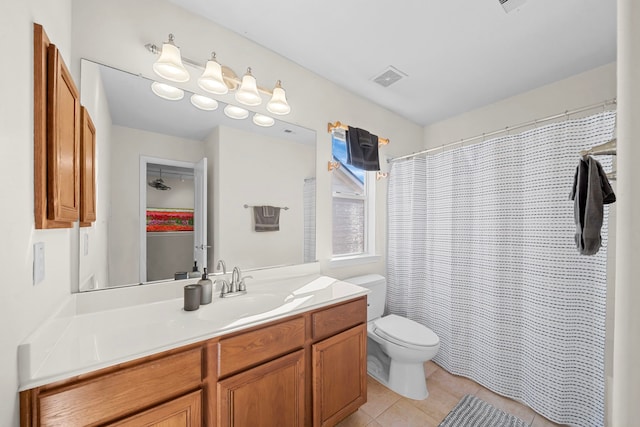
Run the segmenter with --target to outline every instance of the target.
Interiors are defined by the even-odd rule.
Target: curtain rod
[[[483,139],[487,137],[495,135],[512,130],[533,125],[571,115],[601,107],[604,108],[610,105],[616,105],[617,102],[616,97],[599,103],[572,110],[567,110],[562,113],[553,115],[530,121],[513,126],[508,126],[503,129],[496,130],[488,133],[484,133],[473,137],[463,139],[436,147],[424,150],[410,154],[388,159],[388,163],[411,158],[450,147],[479,139]]]

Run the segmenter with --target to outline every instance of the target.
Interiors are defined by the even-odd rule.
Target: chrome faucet
[[[234,267],[232,274],[231,281],[228,287],[226,285],[226,280],[223,284],[220,297],[229,297],[241,295],[246,293],[245,279],[253,277],[251,276],[247,276],[243,277],[239,267]]]
[[[240,280],[241,274],[240,270],[236,265],[233,270],[231,278],[230,289],[231,292],[237,292],[238,290],[238,283]]]
[[[226,274],[226,265],[224,261],[225,260],[220,259],[217,264],[217,270],[220,270],[222,267],[223,274],[227,275]]]

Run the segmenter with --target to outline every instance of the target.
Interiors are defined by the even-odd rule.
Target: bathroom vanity
[[[247,295],[228,299],[219,299],[195,312],[183,312],[180,298],[153,303],[67,317],[63,326],[50,326],[62,331],[59,337],[35,334],[22,350],[27,365],[31,362],[34,374],[28,369],[21,370],[24,379],[20,394],[22,427],[59,425],[70,426],[104,425],[113,426],[332,426],[353,412],[366,401],[366,289],[323,276],[315,275],[252,286]],[[50,348],[44,342],[48,339],[56,343]],[[49,354],[29,354],[27,350]],[[164,333],[156,329],[165,325]]]

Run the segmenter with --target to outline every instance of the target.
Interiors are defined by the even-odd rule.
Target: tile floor
[[[388,389],[372,378],[368,376],[368,401],[356,412],[337,425],[341,427],[436,427],[465,394],[473,394],[485,401],[502,410],[518,417],[527,422],[532,427],[560,427],[537,414],[530,408],[516,401],[498,395],[469,379],[450,374],[429,360],[425,365],[429,395],[427,399],[420,401],[408,399]]]

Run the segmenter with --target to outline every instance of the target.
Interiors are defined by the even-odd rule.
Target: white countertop
[[[367,289],[326,276],[315,274],[305,276],[247,282],[247,294],[230,298],[220,298],[216,292],[212,304],[200,306],[196,311],[183,311],[183,298],[176,298],[150,303],[79,314],[72,308],[64,308],[18,347],[18,354],[21,391],[167,350],[179,347],[331,304],[355,298],[367,294]]]

